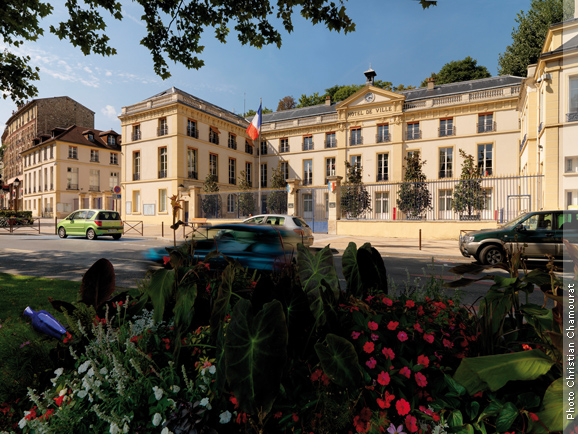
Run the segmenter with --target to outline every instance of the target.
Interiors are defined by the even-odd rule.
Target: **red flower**
[[[170,261],[170,256],[163,256],[163,261],[164,265],[167,265]]]
[[[374,369],[376,365],[376,361],[372,356],[366,363],[366,364],[370,369]]]
[[[533,420],[531,421],[537,422],[539,419],[539,417],[535,414],[531,412],[529,412],[529,417]]]
[[[406,377],[406,378],[410,378],[411,374],[411,372],[409,368],[408,367],[404,367],[399,371],[400,375],[402,375]]]
[[[282,413],[283,412],[279,411],[275,413],[274,418],[277,419],[281,418],[282,417]]]
[[[528,351],[532,349],[529,345],[523,344],[523,346],[522,346],[524,351]]]
[[[409,339],[407,335],[404,331],[400,331],[397,336],[398,339],[402,342],[403,342]]]
[[[396,402],[396,406],[395,406],[397,411],[400,416],[404,416],[408,414],[411,410],[410,405],[405,399],[401,399]]]
[[[422,365],[427,368],[429,365],[429,359],[427,356],[421,355],[417,357],[417,364]]]
[[[408,430],[412,433],[416,432],[418,431],[417,422],[416,424],[417,420],[414,416],[408,414],[405,420],[405,424]]]
[[[71,334],[67,331],[65,336],[63,340],[63,343],[67,343],[73,339]]]
[[[426,387],[427,385],[427,380],[425,376],[419,372],[415,374],[415,379],[419,387]]]
[[[352,334],[352,339],[356,340],[357,339],[359,338],[360,334],[359,332],[353,331]]]
[[[434,342],[434,334],[424,333],[423,337],[426,342],[430,343],[430,344]]]
[[[295,413],[293,413],[292,416],[293,421],[297,422],[299,420],[299,416]]]
[[[381,409],[389,408],[391,406],[391,402],[395,399],[395,396],[387,391],[386,391],[384,395],[384,399],[379,398],[376,400]]]
[[[378,324],[376,322],[372,321],[371,321],[369,322],[368,323],[368,328],[373,331],[376,331],[378,328]]]
[[[165,344],[165,347],[168,351],[170,348],[170,340],[167,338],[163,338],[162,340]]]
[[[229,399],[229,401],[233,404],[235,409],[239,408],[238,407],[238,402],[235,396],[231,396]]]
[[[451,348],[455,345],[452,342],[446,339],[443,339],[443,343],[444,347],[449,348]]]
[[[387,306],[391,307],[393,305],[393,301],[390,299],[386,297],[385,296],[382,300],[383,303]]]
[[[53,398],[57,406],[59,407],[61,406],[64,399],[64,395],[63,395],[55,398]]]
[[[374,343],[369,341],[365,343],[363,349],[367,354],[372,353],[374,350]]]
[[[405,307],[410,308],[415,307],[415,302],[412,300],[407,300],[405,304]]]
[[[48,409],[45,414],[44,413],[41,417],[40,415],[40,419],[47,419],[53,414],[55,410],[53,409]]]
[[[380,384],[384,386],[388,385],[390,381],[390,377],[389,374],[383,371],[378,375],[377,382]]]
[[[30,411],[28,415],[25,416],[25,419],[29,421],[34,419],[37,416],[36,411],[37,407],[35,405]]]
[[[383,347],[382,352],[386,358],[387,359],[393,360],[395,358],[395,354],[393,350],[389,348],[384,348]]]
[[[418,323],[416,323],[413,327],[415,330],[421,333],[423,333],[423,329],[422,329],[420,324]]]
[[[394,330],[398,327],[399,323],[399,322],[390,321],[387,326],[388,329],[390,330]]]

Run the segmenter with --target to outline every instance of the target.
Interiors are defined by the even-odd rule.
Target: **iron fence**
[[[271,189],[273,190],[249,191],[232,191],[213,193],[204,193],[200,195],[201,218],[240,218],[260,214],[268,213],[287,214],[287,191],[284,189]],[[259,196],[261,197],[260,203]]]
[[[542,175],[531,175],[527,176],[499,177],[485,177],[478,179],[463,180],[459,179],[447,179],[412,183],[392,182],[354,186],[341,185],[341,207],[342,217],[348,219],[379,220],[443,220],[447,221],[464,220],[495,220],[505,222],[526,211],[540,210],[540,198]]]

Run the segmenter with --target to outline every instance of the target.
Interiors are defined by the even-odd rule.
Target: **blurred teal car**
[[[120,215],[117,211],[92,209],[82,209],[74,212],[58,223],[58,234],[60,238],[65,238],[70,235],[73,236],[84,236],[90,240],[93,240],[100,236],[111,236],[116,240],[120,239],[124,230],[123,222]]]

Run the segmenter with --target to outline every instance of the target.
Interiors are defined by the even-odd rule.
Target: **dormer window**
[[[87,135],[87,139],[92,142],[94,142],[94,134],[92,133],[88,133]]]
[[[111,146],[116,145],[116,137],[112,135],[108,135],[107,138],[107,144]]]

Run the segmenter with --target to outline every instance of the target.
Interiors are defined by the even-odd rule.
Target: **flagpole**
[[[258,147],[257,145],[258,157],[258,166],[259,164],[258,173],[258,187],[259,185],[258,194],[258,207],[259,211],[258,214],[262,214],[261,193],[261,148],[260,150],[261,142],[261,135],[262,113],[262,98],[260,98],[261,120],[260,118],[259,128]]]

